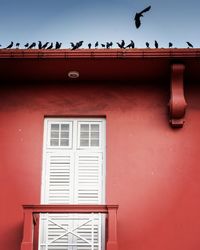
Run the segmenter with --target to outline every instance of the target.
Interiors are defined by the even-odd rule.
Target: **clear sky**
[[[148,41],[152,47],[155,39],[158,41],[160,47],[167,47],[170,40],[177,48],[186,47],[186,41],[191,42],[196,48],[200,47],[200,34],[199,30],[200,18],[200,0],[148,0],[59,0],[0,0],[0,44],[4,47],[11,42],[9,41],[20,42],[22,48],[26,42],[36,42],[40,40],[43,42],[50,41],[52,42],[59,41],[63,43],[62,48],[70,47],[70,42],[76,42],[83,39],[85,48],[89,42],[94,43],[97,41],[103,43],[112,41],[116,48],[116,42],[123,39],[128,43],[132,39],[139,48],[145,47],[145,42]],[[142,26],[138,29],[135,28],[134,21],[134,16],[136,12],[140,11],[149,5],[153,6],[150,11],[144,14],[142,21]]]

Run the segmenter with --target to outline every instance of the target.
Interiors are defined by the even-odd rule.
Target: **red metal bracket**
[[[171,94],[169,104],[169,109],[170,121],[171,126],[175,128],[179,128],[183,126],[185,119],[185,113],[187,104],[184,95],[184,86],[183,79],[185,67],[183,64],[173,64],[171,67]]]

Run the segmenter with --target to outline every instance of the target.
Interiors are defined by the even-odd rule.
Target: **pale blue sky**
[[[85,48],[89,42],[94,43],[98,41],[102,43],[113,41],[116,48],[116,42],[124,39],[127,43],[132,39],[135,43],[137,47],[145,47],[146,40],[153,46],[155,38],[159,43],[160,47],[168,47],[169,40],[177,47],[186,47],[186,41],[190,41],[196,47],[200,47],[200,34],[199,30],[200,18],[200,1],[194,0],[187,1],[183,0],[174,1],[172,0],[161,1],[155,0],[101,0],[97,1],[93,0],[37,0],[33,1],[27,0],[0,0],[0,44],[4,47],[12,41],[21,43],[21,48],[26,42],[49,41],[61,41],[64,48],[70,47],[70,42],[76,42],[83,39]],[[140,11],[149,5],[152,6],[151,10],[142,17],[142,26],[138,30],[135,28],[133,19],[136,11]]]

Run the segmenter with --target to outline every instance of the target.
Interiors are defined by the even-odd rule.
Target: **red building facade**
[[[31,250],[32,224],[28,221],[31,217],[33,225],[36,217],[32,216],[32,212],[56,212],[85,213],[98,212],[108,214],[105,227],[105,244],[108,250],[120,249],[125,250],[133,249],[144,250],[170,250],[174,249],[191,250],[197,250],[200,246],[199,236],[200,220],[200,171],[199,167],[200,155],[199,143],[200,139],[199,129],[200,125],[199,49],[148,49],[114,50],[79,50],[75,51],[63,50],[58,51],[18,50],[0,50],[1,89],[0,94],[0,110],[1,118],[0,129],[1,141],[0,145],[1,153],[1,232],[0,236],[1,248],[7,250]],[[73,204],[61,206],[57,204],[50,206],[36,206],[41,204],[42,182],[42,173],[44,157],[44,124],[46,119],[66,119],[66,121],[94,121],[105,120],[105,177],[104,184],[105,202],[93,203],[87,205]],[[36,227],[33,247],[38,250],[37,225]],[[24,218],[22,205],[35,205],[24,207],[30,212]],[[70,78],[69,73],[74,71],[78,72],[78,78]],[[65,249],[54,246],[40,249]],[[94,249],[90,246],[83,249]]]

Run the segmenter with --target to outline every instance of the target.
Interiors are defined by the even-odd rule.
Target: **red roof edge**
[[[46,50],[32,49],[28,50],[20,49],[0,49],[0,59],[7,58],[22,58],[26,59],[31,58],[67,58],[65,59],[72,58],[76,59],[85,58],[149,58],[185,58],[190,57],[194,58],[196,57],[200,57],[200,49],[190,49],[186,48],[182,49],[175,49],[177,48],[167,49],[162,48],[160,49],[121,49],[80,49],[73,51],[69,49],[51,50]]]

